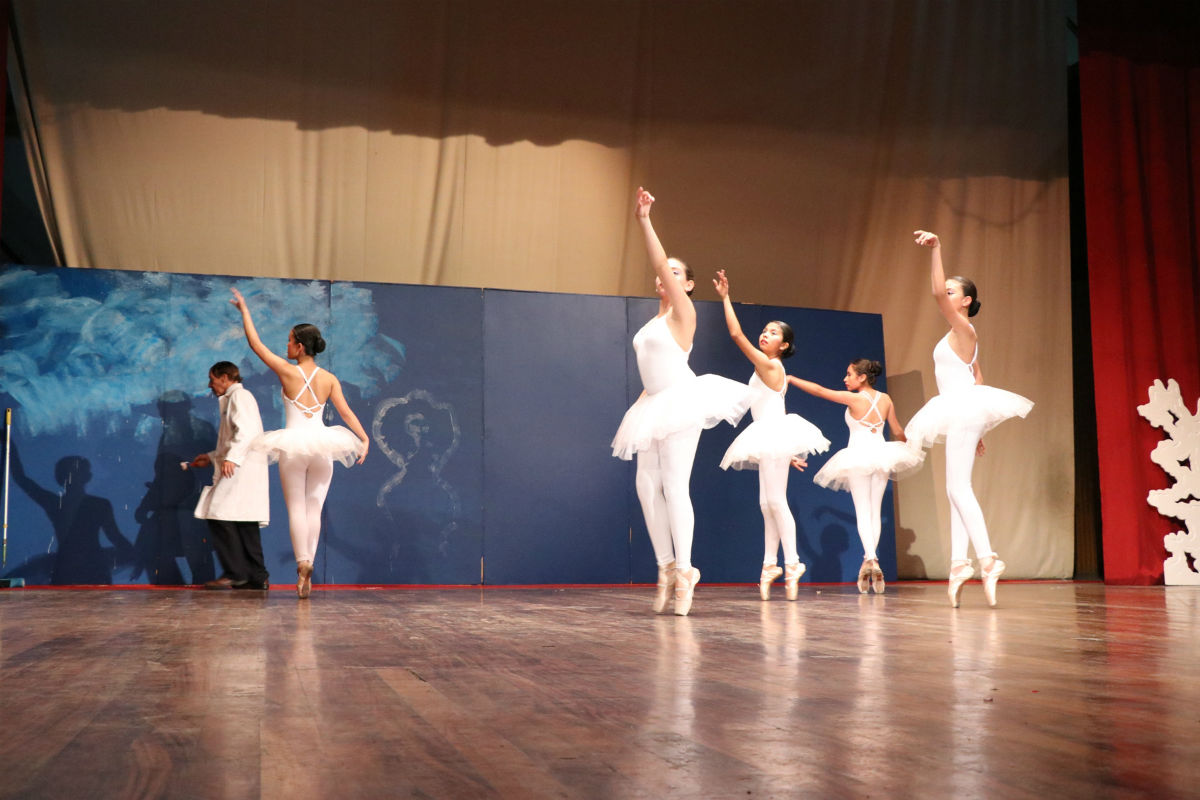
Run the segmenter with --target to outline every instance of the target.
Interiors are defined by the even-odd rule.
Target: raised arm
[[[61,499],[58,494],[42,487],[26,475],[16,445],[12,445],[10,451],[10,465],[12,480],[40,507],[48,514],[52,516],[55,510],[61,503]]]
[[[686,333],[689,341],[694,334],[696,318],[694,307],[690,298],[675,275],[673,267],[650,221],[650,209],[655,200],[653,196],[640,186],[636,194],[635,215],[641,228],[649,259],[671,306],[671,314],[683,327],[682,333]]]
[[[329,397],[342,419],[346,423],[353,433],[359,437],[363,444],[357,464],[362,464],[366,457],[369,446],[369,438],[357,417],[350,408],[345,398],[339,381],[332,374],[333,386]]]
[[[854,392],[829,389],[813,382],[789,375],[786,380],[791,384],[812,395],[834,402],[849,406],[855,404],[860,395]]]
[[[247,304],[243,296],[235,287],[231,289],[233,297],[230,302],[240,311],[244,330],[248,343],[254,353],[271,369],[282,379],[286,373],[290,375],[293,371],[288,361],[274,353],[262,342],[255,327]]]
[[[957,332],[963,331],[969,336],[972,346],[975,338],[965,315],[961,314],[947,293],[945,272],[940,249],[940,241],[935,233],[919,230],[914,232],[915,243],[930,249],[931,261],[930,275],[931,279],[931,291],[941,313],[953,330]]]
[[[724,270],[718,270],[717,277],[713,282],[716,291],[723,301],[725,319],[730,336],[738,347],[753,365],[760,379],[769,386],[782,388],[783,366],[773,361],[751,343],[744,333],[737,318],[729,293],[729,283]]]

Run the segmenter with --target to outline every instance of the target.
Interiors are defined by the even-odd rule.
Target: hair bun
[[[326,348],[326,342],[322,337],[318,336],[314,343],[314,355],[323,352]]]

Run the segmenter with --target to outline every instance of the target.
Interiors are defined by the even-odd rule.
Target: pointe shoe
[[[883,573],[877,560],[872,560],[871,564],[870,581],[871,587],[877,595],[885,592],[885,582]]]
[[[653,610],[657,615],[664,611],[669,601],[672,588],[675,582],[676,572],[675,562],[671,562],[658,567],[658,573],[655,599],[653,605]]]
[[[806,565],[800,562],[794,564],[786,565],[785,578],[786,597],[790,601],[796,600],[798,596],[798,584],[800,579],[804,574],[806,570]]]
[[[951,605],[955,608],[959,607],[961,593],[963,585],[974,576],[974,570],[969,560],[952,561],[949,576],[949,583],[948,592]]]
[[[986,600],[989,606],[994,607],[997,605],[996,593],[998,581],[1000,576],[1006,569],[1006,563],[997,558],[993,555],[992,560],[987,569],[981,568],[981,574],[983,581]]]
[[[770,599],[771,584],[783,574],[784,570],[776,564],[772,564],[763,566],[760,576],[759,586],[761,600],[766,601]]]
[[[297,593],[299,598],[303,599],[309,597],[311,590],[311,578],[313,571],[313,564],[309,561],[300,561],[297,566]]]
[[[692,567],[687,570],[676,570],[674,614],[678,616],[687,616],[691,607],[695,588],[701,577],[700,571],[696,567]]]
[[[870,586],[871,572],[871,564],[870,560],[864,560],[860,568],[857,578],[857,588],[861,594],[867,594]]]

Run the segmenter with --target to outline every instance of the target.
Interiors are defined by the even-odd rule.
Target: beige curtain
[[[727,268],[737,300],[882,313],[891,389],[904,421],[935,391],[930,351],[946,327],[928,293],[928,253],[912,244],[910,231],[925,227],[942,235],[947,268],[975,278],[984,308],[977,320],[985,379],[1038,402],[1028,420],[1004,424],[990,437],[974,478],[995,543],[1015,577],[1065,577],[1073,570],[1073,482],[1066,142],[1066,33],[1062,3],[1042,0],[822,0],[413,0],[402,2],[290,0],[123,1],[13,0],[16,65],[29,105],[23,117],[49,227],[64,265],[467,286],[599,294],[649,294],[651,281],[630,216],[633,188],[644,184],[658,196],[654,217],[668,250],[692,263],[702,280],[698,299],[714,299],[707,276]],[[944,577],[950,553],[940,447],[926,470],[897,489],[900,567],[904,577]],[[841,375],[811,375],[829,386]]]

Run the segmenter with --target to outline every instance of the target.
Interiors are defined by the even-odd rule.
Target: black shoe
[[[263,582],[248,581],[233,588],[241,590],[249,590],[264,591],[269,590],[269,583],[265,581]]]

